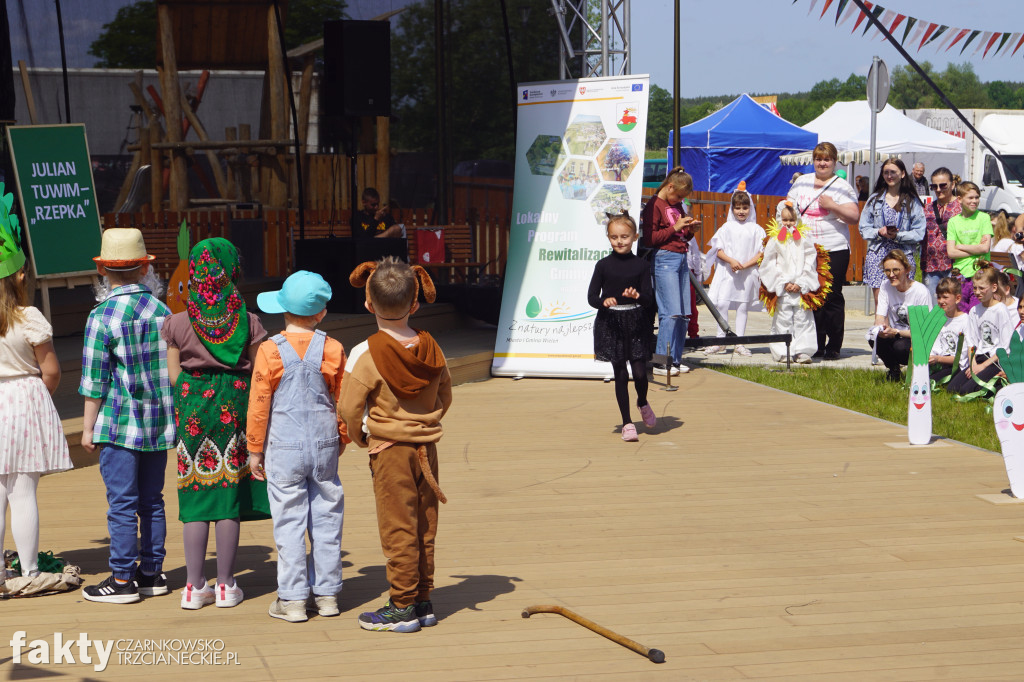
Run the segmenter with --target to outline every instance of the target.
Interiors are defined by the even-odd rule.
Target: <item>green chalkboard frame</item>
[[[12,126],[6,129],[7,140],[11,153],[17,187],[24,234],[28,242],[33,268],[37,278],[64,278],[97,273],[92,257],[99,256],[102,232],[85,129],[83,123],[54,125]]]

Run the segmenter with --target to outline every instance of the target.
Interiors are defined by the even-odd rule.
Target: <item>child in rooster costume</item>
[[[782,201],[777,207],[776,218],[769,223],[759,273],[761,282],[760,298],[769,313],[773,315],[772,334],[792,333],[790,350],[796,362],[808,365],[817,347],[816,329],[812,311],[820,307],[831,288],[832,276],[829,267],[828,253],[817,247],[806,235],[807,229],[799,220],[799,214],[790,201]],[[780,341],[769,345],[773,357],[777,362],[786,361],[786,345]]]

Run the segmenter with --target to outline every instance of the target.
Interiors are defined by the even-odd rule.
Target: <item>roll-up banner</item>
[[[519,84],[515,182],[511,230],[499,326],[492,366],[493,376],[577,377],[610,377],[610,364],[594,361],[593,326],[596,310],[587,303],[587,290],[596,262],[611,252],[605,229],[606,213],[618,213],[626,209],[639,221],[646,131],[649,77],[644,75]]]

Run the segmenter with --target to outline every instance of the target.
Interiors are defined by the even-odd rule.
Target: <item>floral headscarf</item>
[[[237,250],[228,240],[221,238],[211,238],[200,242],[192,248],[189,257],[189,278],[187,312],[193,328],[200,340],[216,360],[233,368],[238,362],[249,341],[249,326],[246,305],[236,285],[240,272]]]

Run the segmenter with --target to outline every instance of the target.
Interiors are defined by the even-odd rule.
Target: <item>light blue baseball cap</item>
[[[257,304],[261,311],[272,314],[288,313],[301,316],[315,315],[325,309],[326,304],[332,297],[331,287],[319,274],[307,271],[297,271],[288,277],[280,290],[260,293],[257,297]]]

